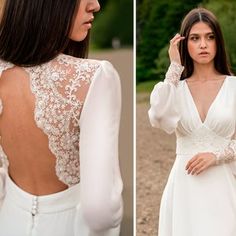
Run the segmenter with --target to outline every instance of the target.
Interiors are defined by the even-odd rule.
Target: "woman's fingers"
[[[193,174],[191,175],[197,174],[197,175],[211,166],[214,165],[215,161],[215,155],[212,153],[200,153],[196,155],[190,160],[189,160],[186,166],[186,171],[187,169],[188,174]]]
[[[186,170],[188,170],[191,165],[196,161],[199,160],[198,155],[199,154],[196,155],[188,161],[187,165],[186,166]]]
[[[179,44],[177,43],[185,38],[186,37],[179,35],[181,34],[177,34],[170,40],[170,44],[176,44],[174,45]]]
[[[188,172],[188,174],[192,174],[193,175],[199,173],[199,171],[203,170],[205,167],[206,169],[206,167],[203,162],[201,162],[197,164],[192,168],[191,172]]]
[[[197,169],[199,165],[203,165],[203,164],[202,160],[198,157],[194,158],[188,165],[188,167],[186,167],[187,172],[188,170],[188,174],[189,174],[196,171],[196,167]]]
[[[180,34],[176,34],[170,41],[170,43],[169,50],[168,50],[171,63],[173,61],[174,61],[180,64],[181,64],[180,56],[178,47],[178,43],[186,37],[181,36]]]

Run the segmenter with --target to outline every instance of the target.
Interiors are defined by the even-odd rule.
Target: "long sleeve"
[[[106,61],[102,61],[101,66],[96,73],[91,84],[81,113],[80,122],[80,155],[81,177],[81,205],[82,215],[93,232],[92,236],[106,236],[110,229],[114,227],[119,227],[123,213],[123,208],[122,193],[123,185],[120,172],[118,153],[118,141],[121,106],[121,96],[119,76],[111,64]]]
[[[160,82],[156,84],[151,94],[150,99],[150,104],[151,106],[148,112],[149,117],[151,125],[154,127],[163,129],[165,132],[170,133],[174,132],[174,131],[177,126],[177,124],[180,119],[180,114],[177,101],[178,100],[177,95],[177,86],[184,68],[184,67],[175,62],[172,62],[169,67],[164,82]]]
[[[236,161],[236,139],[235,134],[233,138],[230,142],[227,147],[214,153],[216,156],[216,165],[224,164],[225,163],[229,163],[235,161]]]

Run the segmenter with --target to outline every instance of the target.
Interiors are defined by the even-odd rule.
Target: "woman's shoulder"
[[[234,75],[226,75],[226,78],[232,83],[236,83],[236,76]]]
[[[83,58],[79,58],[72,56],[64,54],[60,54],[53,60],[55,60],[63,64],[68,65],[74,65],[79,66],[83,68],[85,68],[89,66],[94,66],[98,68],[101,67],[107,69],[114,69],[113,65],[108,61],[106,60],[91,59]]]
[[[56,66],[54,66],[56,70],[61,70],[65,75],[65,77],[69,78],[70,82],[73,74],[74,81],[78,80],[80,84],[82,80],[88,84],[93,84],[93,85],[89,87],[98,87],[97,82],[98,84],[110,87],[117,86],[120,84],[120,78],[118,73],[114,67],[110,62],[106,60],[88,59],[74,57],[69,55],[61,54],[54,59],[56,62]],[[58,69],[58,64],[60,65],[61,69]]]
[[[55,65],[56,68],[62,67],[63,69],[69,68],[76,72],[76,74],[84,74],[91,75],[93,78],[98,77],[102,78],[107,77],[111,78],[116,77],[118,77],[118,74],[116,70],[113,65],[109,61],[105,60],[89,59],[79,58],[64,54],[60,54],[55,58],[54,58],[50,64]]]
[[[224,82],[227,82],[228,86],[227,86],[232,92],[233,90],[235,94],[236,90],[236,76],[232,75],[227,75],[225,79],[226,81]]]

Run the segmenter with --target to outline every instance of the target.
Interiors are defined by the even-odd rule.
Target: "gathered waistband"
[[[177,136],[176,143],[176,154],[179,155],[196,155],[197,153],[208,152],[216,152],[223,149],[229,144],[230,140],[224,137],[220,136],[214,132],[203,126],[199,129],[190,134],[184,136],[180,135]]]
[[[50,213],[64,211],[68,209],[76,207],[80,201],[80,184],[77,184],[65,190],[60,192],[47,195],[37,196],[26,192],[16,185],[10,177],[6,174],[6,181],[5,190],[6,194],[5,196],[5,200],[10,200],[19,207],[27,211],[32,213],[32,215],[43,213]]]

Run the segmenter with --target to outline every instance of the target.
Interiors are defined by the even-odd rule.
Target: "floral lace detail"
[[[220,151],[214,152],[214,153],[216,156],[216,165],[218,165],[231,162],[234,161],[236,161],[236,140],[232,140],[226,148]]]
[[[80,100],[81,93],[86,94],[91,83],[91,80],[99,66],[98,62],[91,60],[79,59],[65,55],[59,55],[57,58],[48,63],[38,66],[27,68],[24,69],[30,74],[31,82],[31,89],[36,98],[35,111],[34,115],[37,126],[42,129],[49,139],[49,147],[51,151],[56,157],[56,174],[61,181],[69,186],[72,186],[80,181],[79,143],[79,119],[84,100]]]
[[[197,153],[210,152],[215,152],[220,149],[220,150],[224,150],[227,146],[229,142],[229,140],[223,137],[218,135],[213,131],[209,129],[205,126],[201,126],[193,132],[190,133],[186,135],[180,133],[178,129],[176,133],[177,137],[176,144],[176,153],[179,155],[196,155]]]
[[[164,81],[168,83],[171,83],[175,85],[176,86],[178,85],[181,75],[184,69],[185,68],[181,65],[175,62],[171,62],[171,63],[166,74],[165,79]]]

